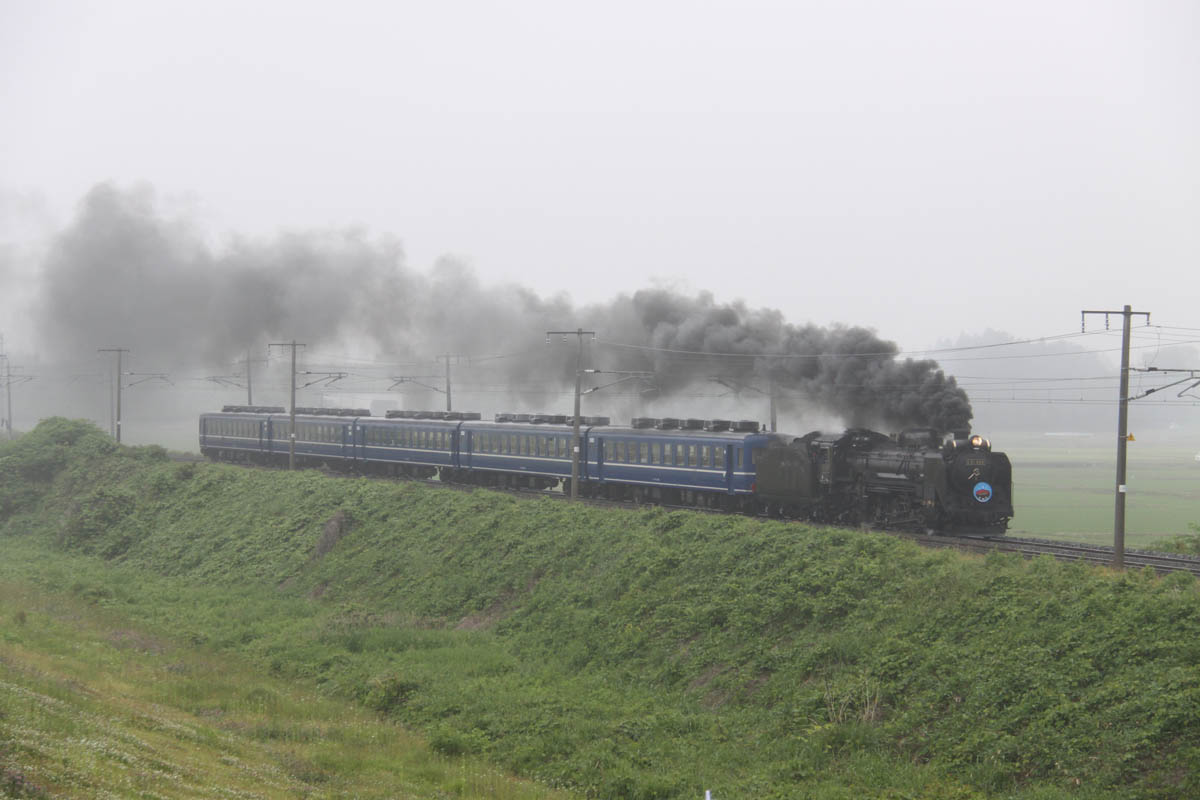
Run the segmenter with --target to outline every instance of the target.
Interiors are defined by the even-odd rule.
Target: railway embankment
[[[1191,575],[1158,576],[998,554],[983,557],[923,549],[894,537],[658,509],[617,510],[404,483],[171,462],[159,448],[119,448],[87,423],[52,420],[0,450],[0,544],[8,551],[0,576],[91,599],[164,636],[247,659],[265,673],[361,704],[421,732],[444,755],[476,754],[524,776],[605,798],[739,797],[1170,798],[1200,795],[1200,591]]]

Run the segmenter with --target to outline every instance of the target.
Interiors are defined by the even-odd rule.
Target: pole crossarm
[[[161,381],[173,386],[174,384],[169,378],[166,373],[146,373],[126,372],[125,375],[129,377],[137,377],[141,379],[129,383],[126,388],[131,388],[136,385],[150,381]]]
[[[215,383],[222,386],[227,386],[235,388],[245,388],[245,385],[239,382],[239,376],[207,376],[201,380]],[[247,404],[252,406],[252,403]]]
[[[590,369],[586,369],[581,372],[588,374],[621,375],[619,379],[608,383],[593,387],[583,391],[583,394],[589,394],[597,392],[603,389],[633,380],[644,380],[656,377],[655,372],[639,371],[609,371]]]
[[[736,393],[744,390],[751,391],[761,394],[767,394],[767,392],[756,386],[732,379],[719,376],[709,376],[709,380],[722,385]]]
[[[1109,320],[1111,315],[1130,316],[1141,316],[1145,317],[1145,325],[1148,326],[1150,322],[1150,312],[1134,312],[1130,310],[1130,306],[1125,306],[1123,310],[1081,310],[1081,332],[1086,332],[1086,316],[1090,314],[1093,315],[1103,315],[1105,318],[1105,330],[1111,329]]]
[[[393,384],[387,388],[389,391],[405,383],[411,383],[435,392],[446,393],[446,389],[422,382],[425,380],[432,380],[443,376],[391,376]]]
[[[589,330],[578,329],[566,331],[546,331],[547,340],[546,344],[550,344],[549,337],[554,336],[562,336],[562,340],[565,344],[568,336],[576,335],[580,337],[585,336],[590,336],[592,341],[596,341],[597,335],[595,331]]]
[[[345,372],[330,372],[310,371],[306,370],[297,374],[309,376],[321,376],[304,384],[301,388],[307,388],[314,385],[320,384],[329,385],[343,379],[348,377],[349,374]]]

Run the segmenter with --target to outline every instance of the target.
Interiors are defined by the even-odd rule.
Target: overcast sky
[[[75,2],[0,0],[0,246],[1,330],[20,330],[18,279],[37,279],[36,239],[69,225],[83,196],[99,182],[152,185],[163,205],[187,217],[217,244],[230,234],[270,236],[281,230],[355,226],[401,239],[410,267],[427,268],[446,252],[468,261],[484,284],[515,282],[583,305],[656,284],[779,309],[789,321],[864,325],[910,349],[990,328],[1027,337],[1077,329],[1080,309],[1134,306],[1166,324],[1195,326],[1200,254],[1200,2],[1093,0],[977,2],[340,2]]]

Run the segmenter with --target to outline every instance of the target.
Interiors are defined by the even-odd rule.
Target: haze
[[[710,291],[716,305],[777,310],[790,325],[867,327],[907,351],[1000,331],[1020,339],[1077,330],[1080,308],[1118,308],[1127,303],[1176,328],[1197,327],[1193,310],[1200,235],[1200,7],[1193,2],[827,3],[344,3],[38,3],[8,0],[0,9],[0,325],[12,350],[48,358],[46,284],[57,242],[81,225],[96,190],[146,199],[148,214],[221,259],[240,243],[277,243],[287,236],[358,236],[375,248],[394,247],[412,272],[435,275],[446,254],[480,289],[516,286],[548,303],[582,310],[655,286],[688,298]]]

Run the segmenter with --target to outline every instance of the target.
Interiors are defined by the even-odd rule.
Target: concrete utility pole
[[[574,409],[573,425],[572,472],[570,494],[572,500],[577,499],[580,470],[580,458],[581,450],[580,427],[582,376],[582,362],[583,340],[584,335],[591,335],[593,342],[596,337],[595,331],[586,331],[581,328],[574,331],[546,331],[546,343],[550,344],[550,337],[556,335],[562,335],[564,343],[569,335],[576,335],[578,339],[578,344],[575,380]]]
[[[7,388],[8,398],[8,411],[4,421],[8,432],[8,438],[12,440],[11,413],[11,372],[8,366],[8,357],[4,351],[4,336],[0,333],[0,359],[4,359],[8,370],[8,376],[5,383]]]
[[[294,470],[296,431],[295,423],[296,407],[296,352],[298,347],[306,347],[306,344],[293,340],[289,343],[271,343],[267,347],[291,347],[290,413],[289,420],[289,451],[288,470]]]
[[[99,348],[97,352],[116,352],[116,379],[115,383],[116,403],[115,420],[113,434],[117,443],[121,443],[121,427],[122,423],[121,412],[122,368],[122,354],[130,352],[128,348]]]
[[[7,412],[4,421],[9,440],[13,439],[12,426],[12,413],[11,390],[12,385],[11,364],[7,354],[0,353],[0,358],[4,359],[5,365],[5,383],[7,398]],[[0,340],[0,347],[2,347],[2,340]]]
[[[245,363],[246,363],[247,395],[247,406],[253,406],[252,393],[252,369],[251,365],[252,361],[250,352],[248,350],[247,353]]]
[[[389,387],[389,391],[399,385],[405,383],[412,383],[431,391],[444,393],[446,397],[446,412],[452,411],[451,358],[457,361],[467,357],[466,356],[451,354],[443,354],[434,357],[444,361],[444,389],[422,382],[426,380],[433,380],[443,376],[436,375],[392,376],[393,384]]]
[[[460,355],[445,354],[437,356],[437,358],[443,360],[445,364],[445,381],[446,411],[452,411],[451,376],[451,359],[456,359],[456,364],[459,359],[464,357]]]
[[[1085,330],[1087,314],[1103,314],[1105,318],[1105,328],[1109,328],[1109,315],[1121,314],[1123,318],[1123,331],[1119,388],[1118,432],[1117,437],[1117,465],[1114,522],[1114,549],[1113,566],[1117,569],[1124,569],[1125,518],[1127,489],[1126,480],[1128,425],[1131,319],[1133,315],[1144,316],[1149,325],[1150,312],[1133,312],[1128,304],[1121,311],[1081,310],[1081,332]]]
[[[7,400],[7,411],[5,421],[8,437],[11,441],[13,437],[12,426],[12,382],[11,365],[10,360],[7,355],[4,355],[6,372],[5,377],[5,381]]]
[[[11,387],[12,382],[11,373],[11,366],[9,358],[4,351],[4,339],[3,334],[0,334],[0,358],[4,359],[6,371],[5,382],[7,398],[7,413],[4,421],[10,441],[13,437],[12,430],[12,420]]]
[[[770,407],[769,405],[770,425],[770,431],[773,433],[777,432],[777,407],[776,384],[773,377],[768,376],[768,381]]]
[[[709,380],[718,383],[731,389],[736,393],[746,390],[757,392],[768,396],[769,402],[769,432],[777,432],[777,385],[771,376],[767,376],[768,387],[766,391],[756,386],[744,383],[739,380],[717,376],[710,376]]]
[[[25,374],[13,375],[12,371],[13,367],[9,358],[4,355],[0,355],[5,361],[5,367],[4,382],[6,387],[7,401],[7,415],[4,421],[4,426],[7,430],[8,437],[11,441],[14,437],[13,431],[12,390],[13,385],[29,381],[34,380],[36,376]]]

